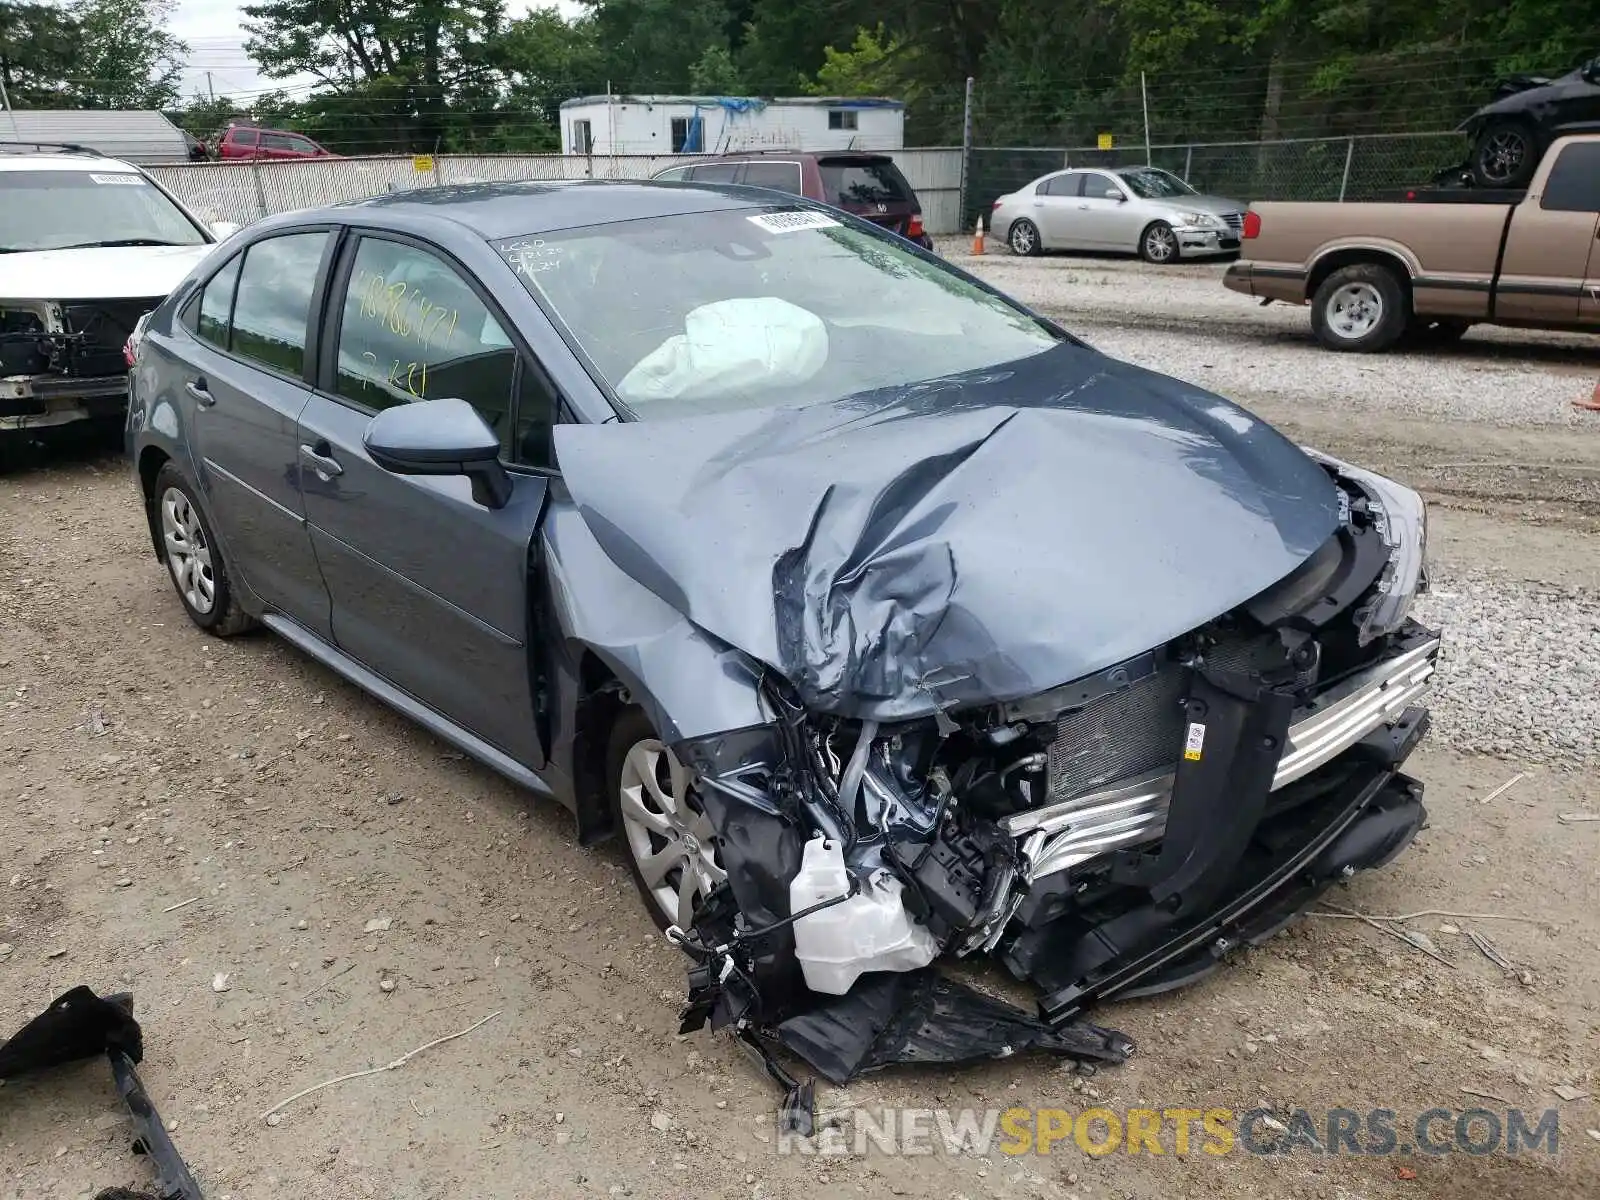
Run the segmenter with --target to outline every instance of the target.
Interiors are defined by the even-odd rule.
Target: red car
[[[784,191],[834,206],[888,229],[931,251],[934,245],[924,229],[920,204],[913,189],[888,154],[852,151],[826,152],[772,152],[734,152],[692,165],[667,168],[651,177],[656,180],[743,184]]]
[[[337,156],[306,136],[286,131],[249,126],[231,125],[225,132],[217,145],[217,156],[221,159],[299,159]]]

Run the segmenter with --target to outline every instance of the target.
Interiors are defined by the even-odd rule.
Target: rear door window
[[[1038,194],[1061,197],[1076,196],[1079,190],[1079,185],[1083,177],[1081,174],[1071,173],[1057,176],[1047,180],[1038,187]]]
[[[871,204],[900,204],[912,200],[911,189],[891,159],[844,160],[823,158],[818,164],[822,178],[825,201],[840,206]]]
[[[329,234],[321,231],[274,236],[251,245],[245,252],[232,314],[230,347],[232,352],[296,379],[303,375],[311,304]]]
[[[230,141],[237,146],[254,147],[257,143],[257,131],[253,129],[235,129],[230,131]]]
[[[799,163],[779,162],[751,162],[746,165],[740,182],[750,186],[761,187],[797,195],[802,194],[801,171]]]
[[[1542,209],[1554,211],[1600,212],[1600,142],[1571,144],[1561,151],[1549,174],[1541,203]]]

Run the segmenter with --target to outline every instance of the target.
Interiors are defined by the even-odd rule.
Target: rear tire
[[[1410,300],[1405,287],[1392,269],[1377,263],[1358,263],[1334,271],[1318,288],[1312,301],[1311,326],[1321,344],[1332,351],[1370,353],[1388,349],[1406,332],[1410,319]]]
[[[630,872],[652,921],[663,931],[674,925],[688,932],[695,911],[712,889],[727,877],[719,865],[715,834],[694,789],[692,773],[679,761],[672,749],[661,741],[642,709],[631,707],[620,711],[610,733],[606,761],[606,786],[616,832],[620,838]]]
[[[1014,254],[1027,257],[1039,255],[1042,251],[1042,239],[1036,226],[1026,218],[1014,221],[1008,233],[1008,244]]]
[[[1479,187],[1513,189],[1525,188],[1532,179],[1541,157],[1538,138],[1534,130],[1523,121],[1501,119],[1489,122],[1481,132],[1475,143],[1471,160],[1472,177]]]
[[[186,613],[198,627],[218,637],[230,637],[252,628],[255,622],[240,606],[220,548],[188,480],[169,461],[158,473],[153,490],[162,557]]]

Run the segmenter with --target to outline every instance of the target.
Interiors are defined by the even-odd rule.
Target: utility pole
[[[1140,71],[1141,97],[1143,112],[1146,153],[1146,166],[1152,165],[1151,141],[1145,71]]]
[[[207,70],[205,73],[208,87],[208,91],[211,102],[214,103],[216,99],[211,71]]]
[[[957,230],[964,230],[968,207],[968,199],[973,132],[974,78],[970,76],[966,79],[965,88],[960,183],[958,203]]]

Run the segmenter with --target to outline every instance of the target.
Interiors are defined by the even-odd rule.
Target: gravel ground
[[[1600,763],[1600,604],[1592,591],[1514,580],[1474,570],[1437,572],[1431,593],[1419,599],[1413,615],[1445,632],[1445,660],[1433,705],[1435,736],[1459,749],[1582,770]]]
[[[1028,1155],[818,1158],[777,1153],[771,1086],[726,1038],[676,1035],[683,963],[652,930],[613,848],[579,848],[566,814],[530,800],[268,635],[209,640],[186,622],[144,534],[123,463],[69,454],[0,480],[0,1020],[7,1032],[72,983],[134,990],[148,1038],[144,1080],[210,1195],[232,1200],[706,1196],[734,1200],[911,1195],[948,1200],[1207,1200],[1222,1195],[1280,1200],[1554,1200],[1600,1194],[1600,826],[1561,817],[1600,809],[1595,595],[1600,595],[1600,435],[1561,420],[1506,420],[1500,406],[1462,408],[1443,420],[1352,403],[1348,372],[1371,372],[1373,394],[1400,390],[1429,364],[1402,355],[1356,360],[1319,351],[1289,313],[1256,310],[1215,286],[1215,267],[1152,273],[1131,265],[992,257],[981,270],[1021,269],[1086,316],[1072,325],[1170,351],[1183,374],[1185,290],[1193,283],[1193,331],[1225,348],[1212,384],[1298,436],[1413,481],[1431,497],[1436,590],[1417,611],[1445,624],[1450,653],[1433,701],[1437,730],[1408,765],[1426,783],[1430,822],[1411,849],[1386,870],[1357,878],[1339,903],[1371,913],[1498,913],[1530,921],[1430,914],[1410,920],[1445,961],[1351,919],[1307,920],[1190,989],[1097,1012],[1140,1045],[1130,1063],[1085,1082],[1032,1055],[960,1071],[898,1070],[818,1094],[823,1112],[884,1105],[982,1109],[1023,1105],[1274,1108],[1559,1108],[1560,1154],[1422,1157]],[[0,1092],[0,1197],[85,1198],[107,1183],[147,1184],[101,1067],[91,1065]],[[1491,349],[1441,356],[1437,369],[1535,380],[1542,405],[1594,373],[1576,342],[1484,336]],[[272,1104],[319,1081],[382,1064],[494,1013],[488,1023],[397,1070],[328,1087],[263,1121]],[[1496,968],[1465,935],[1486,935],[1527,979]],[[1282,369],[1261,372],[1263,346],[1284,354]],[[1112,284],[1059,281],[1052,274],[1116,277]]]
[[[1239,399],[1268,395],[1280,400],[1338,405],[1348,416],[1367,413],[1441,421],[1469,421],[1506,427],[1547,426],[1577,429],[1594,425],[1595,415],[1575,413],[1570,402],[1590,392],[1600,371],[1600,339],[1583,335],[1478,328],[1457,346],[1441,351],[1400,351],[1377,357],[1305,352],[1315,347],[1306,309],[1281,305],[1265,307],[1222,286],[1223,265],[1186,265],[1159,273],[1130,260],[1065,258],[1020,259],[1003,250],[977,258],[954,252],[951,260],[1052,317],[1106,353]]]

